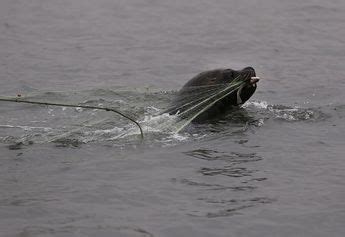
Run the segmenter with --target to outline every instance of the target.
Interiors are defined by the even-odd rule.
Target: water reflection
[[[251,207],[253,207],[260,204],[268,204],[272,203],[276,200],[275,199],[264,197],[254,197],[256,198],[244,199],[237,199],[221,200],[209,199],[203,200],[208,203],[221,204],[226,204],[227,208],[228,206],[229,208],[207,213],[206,216],[210,218],[219,217],[231,216],[233,215],[242,214],[238,211]]]
[[[30,237],[36,236],[34,237],[41,236],[53,236],[51,235],[58,236],[127,236],[153,237],[154,235],[146,230],[140,227],[134,226],[120,226],[104,225],[96,224],[93,226],[82,226],[84,225],[77,226],[68,225],[56,227],[37,226],[27,227],[17,235],[20,236]]]
[[[175,179],[172,181],[198,189],[199,194],[195,201],[202,201],[204,209],[194,210],[187,214],[194,216],[204,216],[210,218],[230,216],[242,213],[245,209],[259,205],[273,203],[275,199],[263,195],[259,195],[260,182],[264,182],[267,178],[262,176],[262,172],[253,167],[256,162],[260,162],[263,158],[255,152],[228,152],[211,149],[197,149],[189,151],[183,153],[189,157],[196,158],[201,160],[208,161],[203,163],[203,167],[197,169],[192,178]]]
[[[198,171],[204,175],[214,176],[215,175],[225,175],[231,177],[240,177],[251,176],[252,170],[249,170],[243,167],[234,167],[224,166],[226,167],[218,168],[209,168],[203,167]]]
[[[212,161],[213,160],[221,160],[233,163],[235,164],[242,163],[257,161],[262,160],[262,158],[255,153],[249,153],[229,152],[231,153],[226,152],[222,152],[214,150],[206,149],[198,149],[194,150],[185,152],[186,155],[196,158],[206,160]]]
[[[248,186],[244,185],[234,186],[229,186],[218,184],[214,184],[202,182],[199,182],[188,179],[178,179],[174,178],[173,177],[172,182],[184,184],[191,186],[194,186],[198,188],[203,188],[204,190],[215,191],[220,190],[220,191],[224,190],[243,191],[250,191],[256,188],[255,186]]]

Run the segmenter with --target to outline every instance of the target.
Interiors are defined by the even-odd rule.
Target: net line
[[[237,77],[229,83],[225,83],[213,85],[199,86],[195,86],[184,88],[180,91],[178,98],[174,102],[175,105],[171,107],[164,111],[164,113],[168,113],[176,116],[176,122],[173,130],[177,133],[183,129],[197,117],[201,114],[209,109],[219,101],[243,87],[250,78],[250,74],[248,73]]]

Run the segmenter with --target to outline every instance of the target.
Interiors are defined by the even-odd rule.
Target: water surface
[[[10,96],[20,94],[31,99],[48,101],[114,106],[133,116],[144,126],[145,138],[141,143],[134,125],[113,113],[90,110],[0,103],[0,236],[258,236],[343,236],[345,232],[345,189],[344,80],[345,42],[344,17],[345,3],[341,1],[229,1],[221,0],[214,2],[200,0],[182,1],[126,1],[94,0],[84,1],[2,0],[0,6],[0,94]],[[242,108],[207,124],[193,125],[178,134],[171,133],[164,125],[169,118],[152,116],[170,104],[179,88],[189,79],[201,71],[224,67],[239,69],[252,65],[262,79],[254,96]]]

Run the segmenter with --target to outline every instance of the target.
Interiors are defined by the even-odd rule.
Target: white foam
[[[292,107],[279,106],[279,105],[276,106],[268,104],[266,101],[250,101],[243,105],[244,108],[249,108],[247,107],[253,106],[258,109],[262,109],[267,110],[267,111],[272,113],[275,118],[277,118],[289,121],[307,120],[312,118],[314,114],[313,110],[304,109],[300,107],[296,106]]]
[[[80,107],[76,107],[75,110],[78,112],[82,112],[83,110],[84,109]]]
[[[267,109],[269,106],[267,102],[265,101],[248,101],[250,102],[246,102],[242,107],[244,108],[248,108],[246,107],[252,106],[262,109]]]
[[[153,110],[154,112],[158,112],[161,110],[153,106],[148,106],[147,108],[148,112],[149,110]]]
[[[189,138],[186,134],[176,133],[174,125],[176,124],[176,115],[170,115],[167,113],[156,115],[146,115],[142,120],[138,121],[141,126],[144,133],[144,138],[145,135],[156,134],[165,134],[162,136],[158,136],[157,142],[161,142],[166,146],[172,145],[177,142],[185,141]],[[121,138],[123,138],[134,135],[140,135],[138,128],[133,125],[128,125],[123,132],[112,137],[111,140],[115,140]],[[158,111],[160,110],[156,108],[151,105],[148,109]]]
[[[91,133],[98,135],[101,134],[116,134],[122,132],[123,132],[124,128],[114,127],[115,128],[100,130],[96,130]]]
[[[149,132],[164,132],[162,133],[168,132],[168,133],[173,131],[173,125],[175,124],[176,120],[176,116],[172,115],[167,114],[169,113],[163,113],[165,114],[155,115],[149,115],[145,116],[143,120],[139,122],[143,127],[143,130]]]
[[[28,126],[22,125],[24,126],[18,125],[10,125],[6,124],[4,125],[0,125],[1,128],[16,128],[23,129],[24,131],[41,130],[46,131],[44,132],[50,131],[53,129],[49,127],[36,127]]]

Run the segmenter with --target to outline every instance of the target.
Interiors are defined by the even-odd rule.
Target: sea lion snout
[[[256,75],[256,73],[254,69],[255,68],[249,67],[247,67],[245,68],[240,71],[243,78],[243,80],[248,81],[248,83],[252,84],[252,82],[257,83],[255,82],[259,81],[254,79],[259,79]]]
[[[251,86],[256,87],[256,83],[260,80],[260,77],[257,77],[254,68],[250,67],[247,67],[241,70],[241,71],[243,78],[243,80],[247,81],[248,84],[246,85],[249,87]]]

